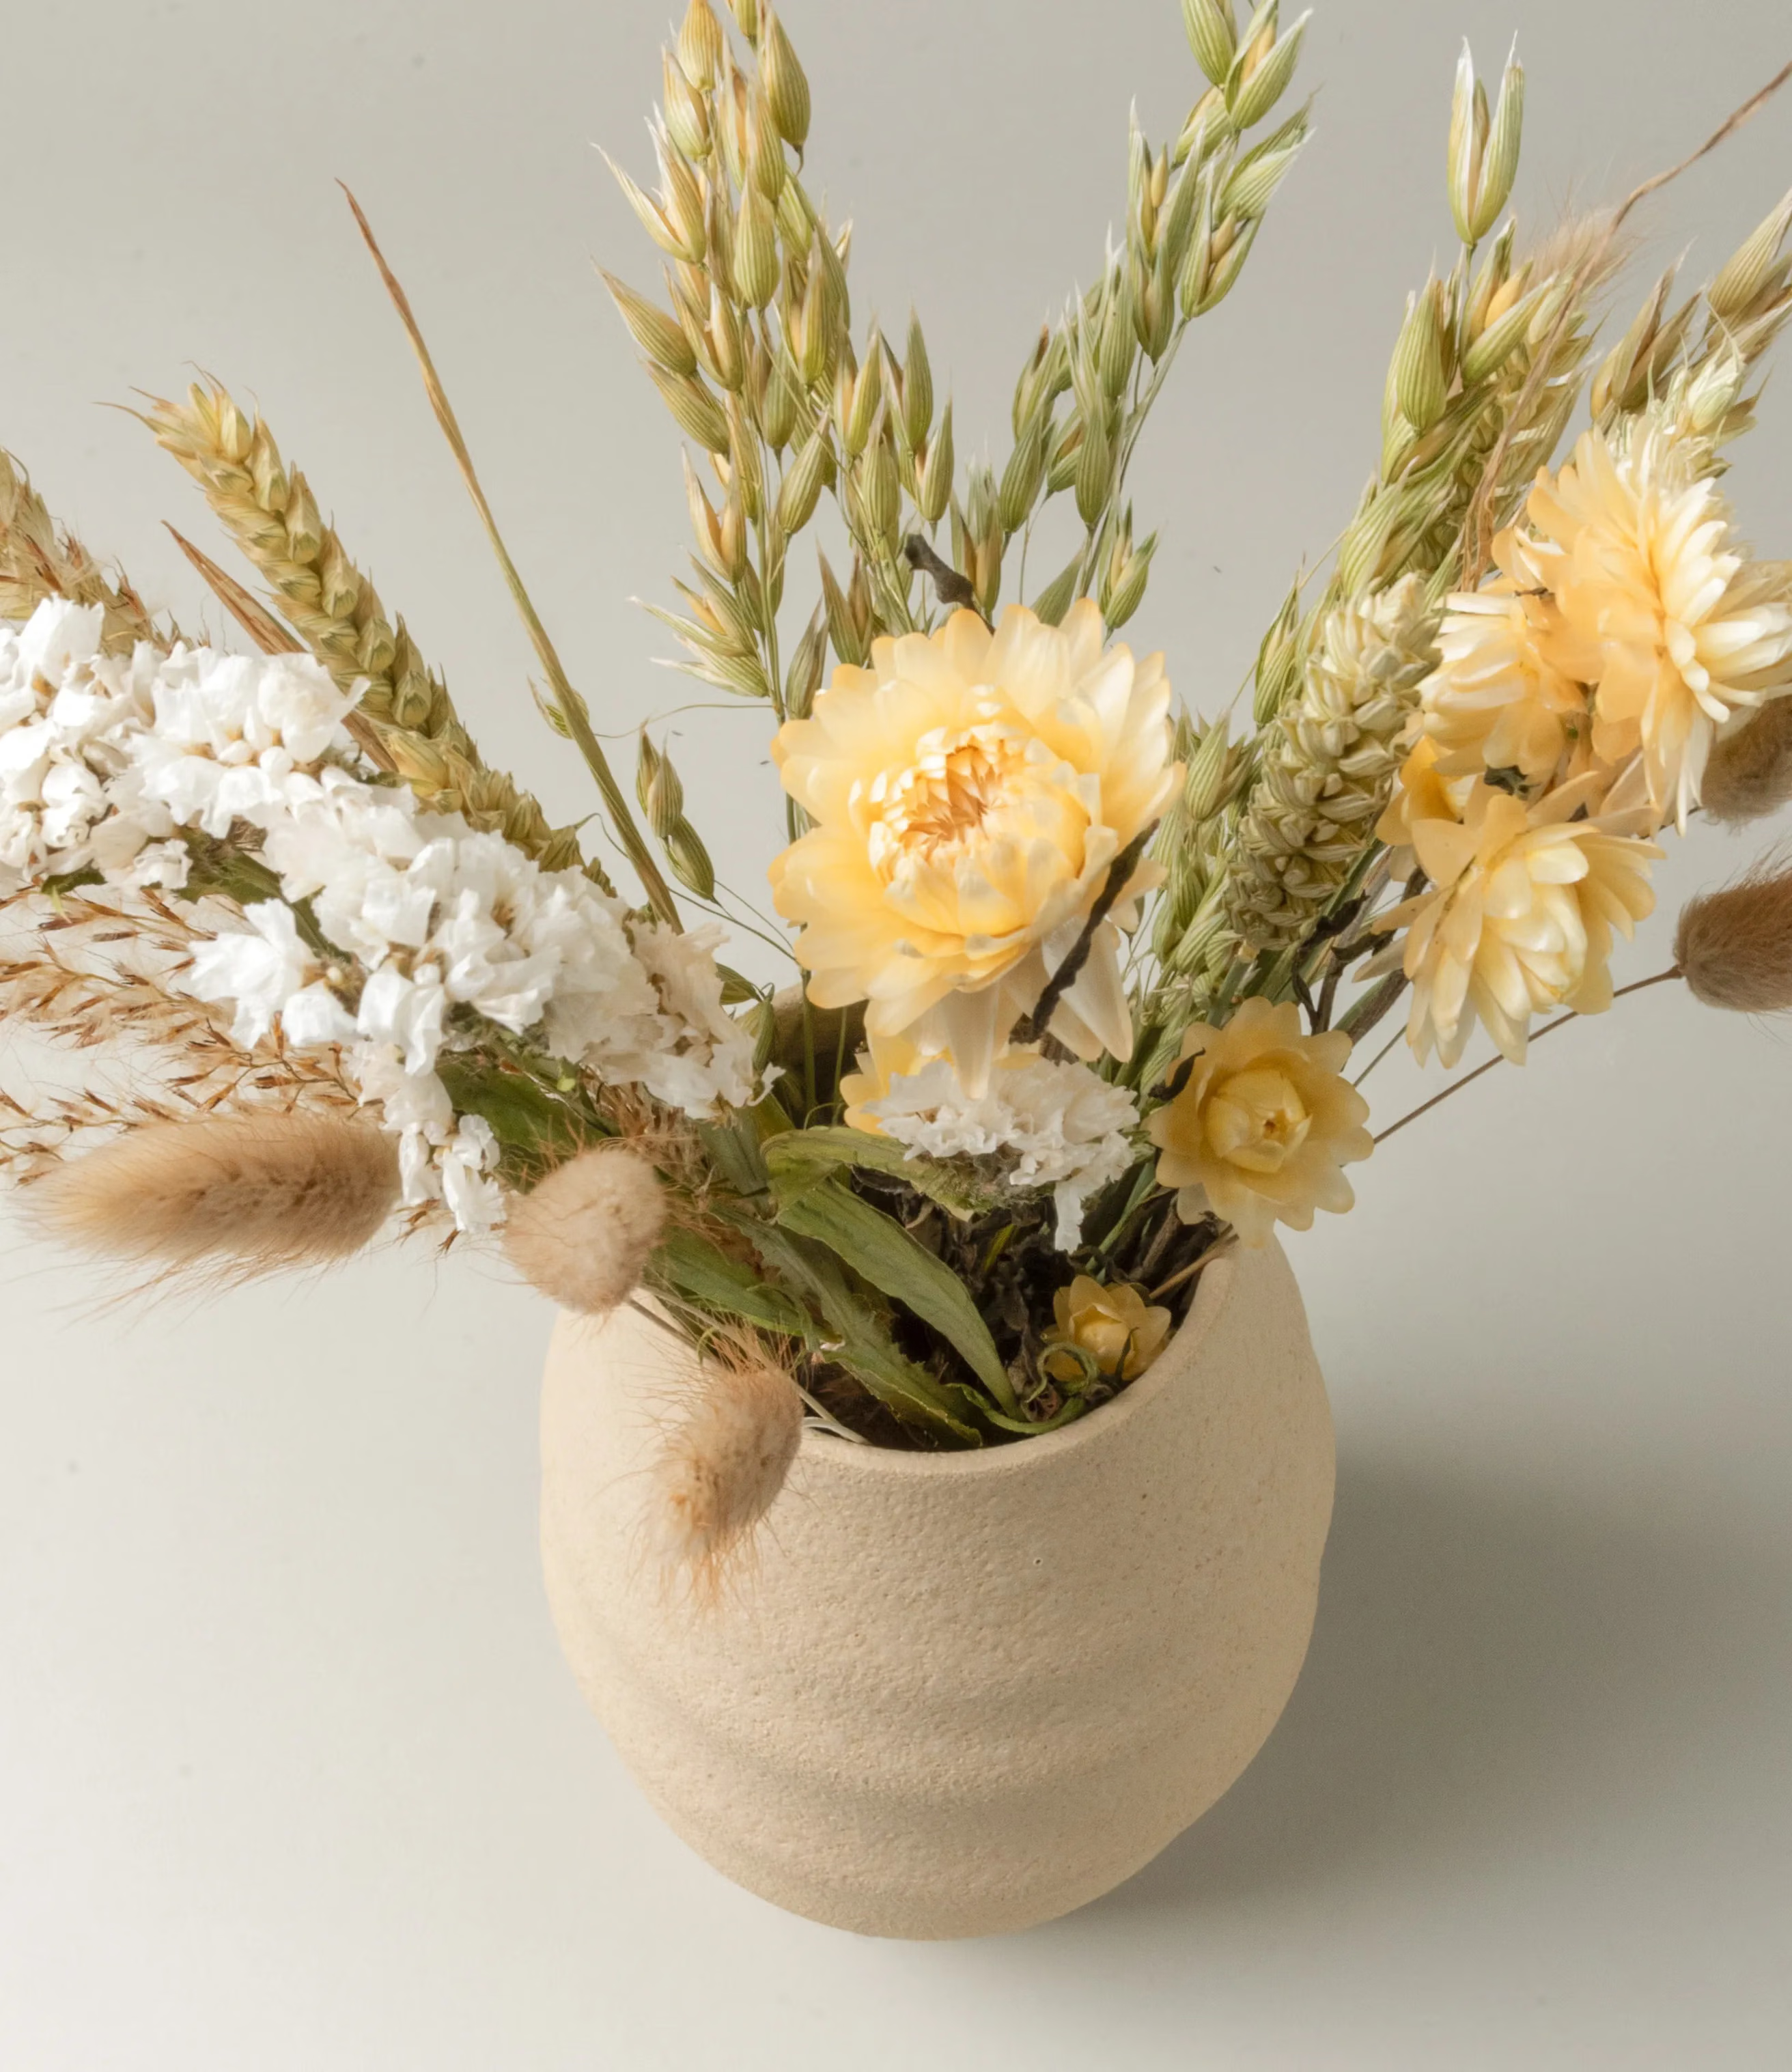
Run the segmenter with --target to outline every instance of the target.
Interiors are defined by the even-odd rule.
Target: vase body
[[[1332,1422],[1292,1272],[1276,1247],[1222,1259],[1204,1274],[1190,1317],[1145,1375],[1108,1404],[1054,1434],[973,1453],[917,1454],[873,1448],[810,1430],[746,1564],[711,1604],[680,1596],[650,1560],[652,1455],[693,1352],[672,1333],[627,1307],[605,1321],[561,1319],[544,1385],[542,1547],[549,1599],[564,1650],[586,1696],[652,1803],[676,1832],[729,1877],[789,1910],[841,1927],[885,1936],[939,1938],[1011,1930],[1059,1915],[1104,1893],[1141,1867],[1222,1795],[1264,1742],[1294,1686],[1312,1627],[1334,1478]]]

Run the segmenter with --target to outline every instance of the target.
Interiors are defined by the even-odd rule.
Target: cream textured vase
[[[812,1431],[759,1537],[755,1561],[711,1607],[672,1594],[647,1557],[651,1453],[689,1350],[638,1311],[558,1325],[544,1378],[542,1542],[548,1594],[564,1649],[586,1697],[654,1804],[680,1835],[730,1877],[791,1910],[857,1932],[914,1938],[1014,1930],[1096,1898],[1140,1868],[1223,1794],[1263,1744],[1292,1691],[1309,1642],[1334,1484],[1332,1423],[1297,1287],[1276,1248],[1223,1260],[1205,1274],[1190,1318],[1145,1375],[1109,1404],[1054,1435],[976,1453],[918,1454],[872,1448]]]

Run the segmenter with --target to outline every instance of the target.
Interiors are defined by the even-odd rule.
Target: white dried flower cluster
[[[308,657],[249,658],[181,646],[166,656],[145,643],[126,659],[101,652],[103,610],[47,600],[23,627],[0,623],[0,894],[52,878],[93,870],[113,886],[183,887],[187,878],[188,851],[174,836],[183,826],[222,837],[238,818],[264,824],[311,783],[305,773],[334,748],[351,747],[339,726],[351,703]]]
[[[917,1153],[935,1158],[973,1157],[999,1160],[1005,1184],[1018,1188],[1051,1186],[1057,1216],[1055,1244],[1067,1252],[1079,1243],[1083,1208],[1090,1195],[1125,1172],[1136,1157],[1130,1136],[1140,1120],[1133,1097],[1126,1089],[1110,1084],[1081,1062],[1049,1060],[1031,1050],[1014,1050],[997,1059],[986,1092],[975,1099],[966,1093],[950,1059],[936,1056],[911,1073],[892,1073],[888,1092],[864,1104],[886,1133]]]
[[[752,1038],[722,1008],[713,931],[682,938],[627,919],[624,906],[577,871],[546,872],[498,835],[472,831],[457,816],[421,809],[410,795],[325,769],[312,792],[266,827],[261,852],[290,903],[248,908],[245,928],[199,946],[187,984],[199,997],[234,1005],[236,1040],[252,1043],[277,1022],[290,1042],[343,1044],[364,1092],[401,1132],[408,1201],[442,1193],[463,1229],[491,1222],[496,1191],[451,1170],[490,1144],[474,1118],[458,1122],[435,1067],[469,1012],[518,1036],[538,1030],[547,1051],[610,1083],[639,1083],[659,1100],[697,1114],[751,1099]],[[292,906],[306,902],[326,943],[353,956],[351,972],[300,939]]]
[[[696,1114],[751,1100],[753,1038],[723,1008],[713,929],[680,936],[639,920],[577,870],[545,871],[503,838],[421,806],[407,789],[364,782],[342,722],[352,704],[308,658],[242,658],[183,648],[164,657],[145,643],[127,660],[100,653],[101,611],[45,603],[24,628],[0,627],[0,892],[92,869],[118,886],[186,886],[190,861],[180,829],[223,837],[241,823],[257,829],[261,860],[279,879],[280,895],[213,916],[219,931],[195,946],[184,989],[232,1010],[233,1041],[249,1048],[277,1030],[290,1046],[340,1046],[361,1095],[400,1137],[406,1203],[442,1200],[462,1230],[486,1230],[502,1216],[495,1137],[482,1117],[458,1114],[438,1067],[442,1054],[478,1039],[481,1023],[538,1040],[553,1058]]]

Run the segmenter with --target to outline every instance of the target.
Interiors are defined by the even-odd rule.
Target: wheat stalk
[[[152,397],[142,417],[160,443],[198,483],[215,515],[278,597],[282,610],[306,645],[343,689],[363,685],[359,708],[373,752],[430,805],[462,812],[475,827],[499,832],[548,868],[570,867],[580,861],[575,832],[551,828],[538,803],[503,773],[487,768],[454,709],[443,679],[425,664],[401,619],[389,619],[371,579],[349,559],[333,528],[325,523],[303,474],[287,468],[265,421],[245,414],[221,384],[193,384],[183,401]]]
[[[74,535],[55,522],[23,467],[12,456],[0,450],[0,619],[23,620],[47,598],[63,598],[81,606],[101,605],[104,612],[103,643],[108,652],[128,654],[141,639],[165,647],[179,631],[159,632],[142,599],[122,574],[109,578]]]

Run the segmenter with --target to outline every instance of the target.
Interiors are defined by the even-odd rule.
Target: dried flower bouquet
[[[849,227],[826,219],[806,174],[810,88],[782,20],[761,0],[689,0],[652,125],[657,186],[616,175],[663,262],[664,297],[608,285],[680,433],[696,551],[662,619],[700,682],[762,706],[787,802],[771,902],[794,933],[790,986],[756,988],[717,955],[753,910],[719,884],[666,748],[642,729],[632,805],[506,551],[410,306],[360,220],[538,657],[542,713],[586,762],[631,885],[481,754],[438,673],[355,562],[267,426],[211,381],[141,412],[259,580],[255,590],[182,541],[249,652],[186,636],[53,521],[20,467],[0,460],[0,996],[9,1024],[133,1068],[56,1095],[0,1096],[0,1157],[50,1231],[148,1269],[234,1276],[341,1258],[388,1227],[499,1240],[523,1275],[576,1312],[643,1300],[712,1355],[667,1457],[666,1503],[680,1557],[711,1566],[740,1544],[775,1494],[806,1420],[875,1444],[949,1449],[1025,1440],[1096,1408],[1151,1362],[1218,1251],[1352,1205],[1347,1168],[1374,1148],[1353,1049],[1398,1009],[1415,1051],[1455,1065],[1478,1025],[1517,1063],[1536,1018],[1608,1007],[1611,943],[1649,913],[1658,835],[1694,815],[1753,820],[1792,798],[1792,565],[1751,557],[1720,490],[1725,446],[1751,424],[1759,361],[1792,312],[1791,195],[1701,290],[1677,300],[1672,267],[1602,356],[1594,345],[1630,201],[1527,242],[1504,213],[1519,155],[1524,76],[1511,61],[1490,104],[1465,49],[1451,105],[1446,181],[1461,256],[1408,298],[1382,398],[1379,462],[1326,566],[1295,583],[1256,656],[1247,716],[1179,711],[1164,664],[1114,639],[1145,596],[1157,535],[1135,532],[1128,467],[1186,331],[1230,296],[1309,125],[1288,104],[1306,21],[1182,0],[1204,88],[1174,140],[1130,134],[1124,235],[1026,359],[1002,464],[961,464],[918,319],[898,344],[852,309]],[[1792,875],[1771,864],[1684,914],[1665,980],[1741,1012],[1792,1007]],[[786,602],[797,540],[827,510],[838,522],[806,616]],[[1075,550],[1042,580],[1029,547],[1058,520]]]

